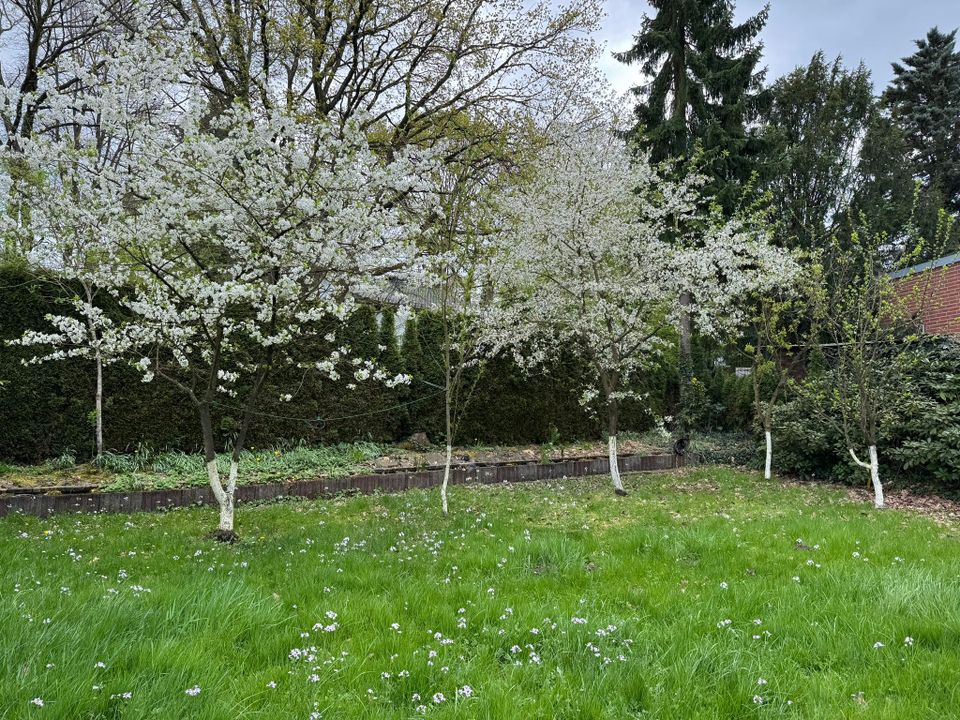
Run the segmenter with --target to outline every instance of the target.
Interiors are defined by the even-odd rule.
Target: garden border
[[[84,492],[80,493],[7,495],[0,498],[0,517],[17,513],[46,517],[59,513],[123,513],[160,511],[171,508],[199,505],[215,505],[216,501],[210,488],[205,485],[178,489],[128,492]],[[430,470],[356,475],[336,479],[324,478],[292,482],[237,486],[235,499],[238,504],[292,497],[305,498],[327,497],[341,493],[371,494],[378,491],[392,493],[411,489],[437,487],[443,482],[443,468]],[[609,462],[605,456],[544,463],[534,462],[456,465],[451,468],[450,484],[480,483],[490,484],[579,477],[608,474]],[[685,466],[685,457],[673,454],[619,456],[618,462],[621,472],[638,472],[676,469]]]

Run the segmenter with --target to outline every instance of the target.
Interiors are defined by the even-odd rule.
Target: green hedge
[[[349,391],[344,380],[336,383],[297,367],[325,354],[323,331],[297,344],[298,356],[265,387],[248,443],[255,447],[343,442],[366,439],[390,443],[423,431],[437,443],[443,438],[443,377],[440,322],[430,312],[409,320],[401,337],[397,336],[393,311],[362,308],[349,319],[345,338],[360,355],[377,357],[390,371],[412,374],[412,384],[392,389],[370,383]],[[0,451],[1,459],[27,463],[71,453],[82,460],[93,453],[94,367],[90,361],[73,360],[26,366],[20,361],[33,355],[32,350],[0,345]],[[583,368],[572,354],[532,373],[524,372],[507,358],[495,358],[467,379],[473,385],[472,400],[462,420],[458,441],[476,444],[525,443],[598,437],[602,431],[600,419],[587,413],[578,403]],[[120,362],[105,369],[104,433],[107,449],[130,453],[138,448],[198,450],[199,425],[194,408],[180,391],[159,379],[143,384],[137,371]],[[17,268],[0,268],[0,342],[18,337],[27,329],[45,329],[45,314],[66,311],[69,291]],[[729,370],[719,371],[713,362],[717,347],[697,345],[697,374],[704,384],[706,407],[703,426],[718,429],[744,427],[742,417],[750,415],[734,400],[744,392]],[[644,402],[628,402],[623,409],[621,426],[624,431],[643,431],[652,426],[653,416],[670,415],[677,394],[675,359],[667,357],[660,369],[645,375],[633,388],[647,396]],[[216,409],[220,443],[229,444],[240,413],[226,398]],[[281,393],[294,393],[292,402],[281,402]]]

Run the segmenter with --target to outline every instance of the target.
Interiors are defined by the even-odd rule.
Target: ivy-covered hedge
[[[412,384],[392,389],[370,383],[353,390],[297,367],[323,355],[323,333],[297,344],[297,362],[279,371],[265,388],[248,444],[259,447],[304,443],[328,443],[368,439],[393,443],[421,431],[435,442],[442,442],[444,422],[441,325],[434,315],[425,312],[407,321],[402,333],[397,333],[393,311],[362,308],[349,319],[345,340],[360,356],[375,357],[391,371],[412,374]],[[66,311],[67,290],[15,267],[0,269],[0,460],[30,462],[66,454],[86,459],[93,451],[94,368],[91,361],[73,360],[26,366],[20,362],[34,353],[29,349],[7,346],[3,341],[19,337],[26,329],[45,329],[45,314]],[[578,405],[583,369],[573,353],[531,374],[523,371],[507,358],[494,358],[467,380],[471,400],[459,426],[458,441],[467,443],[502,444],[599,437],[602,423]],[[160,379],[144,384],[136,370],[120,362],[105,368],[104,444],[113,451],[130,452],[139,448],[198,450],[199,426],[194,407],[178,389]],[[735,379],[731,370],[716,367],[717,348],[700,342],[696,347],[696,374],[701,385],[703,426],[715,430],[743,429],[749,422],[749,382]],[[620,425],[624,431],[646,431],[656,418],[672,414],[677,391],[675,358],[666,357],[660,368],[643,376],[634,389],[647,395],[643,402],[625,402]],[[216,421],[222,444],[228,444],[237,424],[239,410],[226,398],[218,405]],[[280,400],[286,392],[294,394],[291,402]]]

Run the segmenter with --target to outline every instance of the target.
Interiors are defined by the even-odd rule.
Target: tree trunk
[[[102,461],[103,449],[103,367],[102,357],[98,351],[95,358],[96,364],[96,386],[95,409],[95,431],[96,453],[96,463],[99,465]]]
[[[448,289],[445,285],[443,312],[444,351],[445,387],[445,430],[446,450],[443,481],[441,487],[441,500],[442,512],[444,516],[448,516],[448,487],[452,458],[453,427],[452,422],[452,406],[453,400],[451,342],[450,328],[447,313]]]
[[[231,542],[237,539],[234,529],[234,492],[236,481],[236,465],[232,458],[227,487],[223,486],[218,470],[216,449],[209,404],[201,402],[199,410],[204,444],[204,452],[209,484],[220,508],[220,518],[218,528],[214,535],[215,539],[225,542]]]
[[[622,496],[627,495],[620,476],[617,449],[617,435],[608,435],[608,452],[610,472],[614,487],[615,494]]]
[[[879,509],[883,508],[885,504],[883,490],[879,474],[879,465],[876,446],[872,445],[868,449],[870,461],[869,460],[871,475],[871,479],[875,495],[875,507]]]
[[[847,449],[857,465],[869,470],[874,493],[874,501],[876,509],[881,509],[885,507],[884,495],[879,473],[879,465],[876,445],[870,445],[868,449],[869,457],[869,462],[860,461],[852,447]]]
[[[771,480],[772,450],[772,434],[770,430],[766,428],[765,432],[766,448],[765,467],[764,476],[766,480]]]
[[[614,487],[615,494],[622,496],[627,495],[620,476],[617,449],[618,419],[619,411],[617,400],[608,400],[608,455],[610,472]]]
[[[451,472],[452,452],[452,445],[450,444],[449,437],[446,446],[446,454],[443,480],[441,488],[441,496],[442,512],[445,517],[448,513],[448,500],[447,491],[450,473]]]
[[[689,292],[685,291],[680,294],[679,347],[679,411],[678,415],[680,436],[684,438],[689,435],[689,394],[692,376],[691,315],[688,308],[692,301],[692,297]]]

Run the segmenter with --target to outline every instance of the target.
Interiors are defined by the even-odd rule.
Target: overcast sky
[[[960,0],[770,0],[770,16],[761,37],[764,43],[764,62],[768,68],[768,82],[807,62],[818,49],[823,49],[829,58],[842,55],[847,65],[856,65],[862,59],[872,72],[875,90],[879,92],[892,77],[890,63],[912,53],[915,48],[913,41],[925,35],[928,29],[937,24],[941,30],[952,30],[960,25]],[[628,48],[645,12],[649,12],[649,5],[642,0],[605,0],[606,12],[600,37],[607,45],[602,67],[617,91],[623,92],[639,81],[637,68],[622,65],[610,57],[610,53]],[[737,0],[736,15],[741,20],[761,9],[765,0]]]

